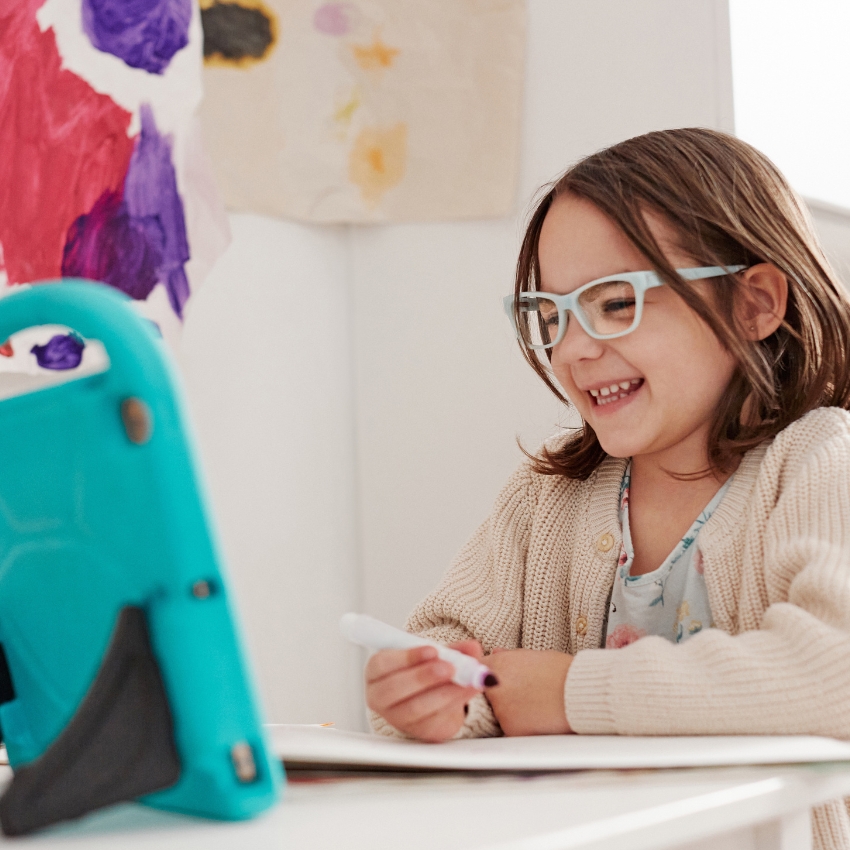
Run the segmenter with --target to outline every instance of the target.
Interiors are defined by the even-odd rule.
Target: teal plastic
[[[12,767],[30,762],[46,749],[71,719],[97,672],[120,609],[129,604],[143,606],[171,707],[182,771],[178,784],[141,800],[150,806],[214,818],[243,820],[269,807],[279,796],[283,768],[270,753],[237,628],[177,384],[154,326],[134,313],[126,297],[107,286],[80,281],[41,284],[0,299],[0,341],[29,326],[59,323],[104,344],[110,360],[108,371],[0,402],[0,632],[17,698],[0,706],[0,724]],[[149,441],[139,446],[128,439],[120,413],[121,402],[130,397],[141,399],[151,411],[153,426]],[[258,772],[255,782],[241,783],[235,773],[230,748],[246,741],[252,748]],[[197,581],[208,581],[213,593],[200,599],[191,591]]]

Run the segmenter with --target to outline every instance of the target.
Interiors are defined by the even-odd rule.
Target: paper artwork
[[[318,2],[314,0],[201,0],[205,42],[204,99],[200,113],[215,172],[229,208],[317,222],[373,222],[501,216],[512,208],[517,177],[525,37],[525,0],[353,0],[349,2]]]
[[[176,342],[188,298],[229,241],[226,219],[200,144],[197,110],[202,95],[201,64],[203,39],[198,8],[191,0],[0,0],[0,286],[0,294],[20,284],[63,277],[81,277],[101,281],[125,292],[139,303],[140,312],[156,322],[167,339]],[[24,353],[45,369],[76,368],[82,357],[72,337],[60,334],[61,339],[45,338]],[[0,372],[10,369],[0,350]]]

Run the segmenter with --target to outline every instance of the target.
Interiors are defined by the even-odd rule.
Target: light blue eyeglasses
[[[640,323],[646,290],[661,286],[665,283],[656,271],[640,271],[613,275],[594,280],[565,295],[534,292],[522,292],[515,310],[515,295],[507,295],[503,301],[506,312],[519,339],[528,347],[534,349],[550,349],[562,340],[567,330],[568,312],[572,312],[585,332],[594,339],[606,340],[623,336],[635,330]],[[714,266],[675,270],[685,280],[698,280],[736,273],[744,269],[743,264],[726,267]]]

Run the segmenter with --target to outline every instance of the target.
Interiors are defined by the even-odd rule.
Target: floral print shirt
[[[698,534],[726,493],[731,479],[727,480],[700,514],[686,534],[657,570],[638,576],[630,576],[634,555],[629,527],[629,493],[631,464],[625,470],[621,486],[619,516],[622,529],[622,547],[609,605],[606,642],[606,648],[621,648],[646,635],[657,635],[676,643],[681,643],[700,631],[713,625],[698,543]]]

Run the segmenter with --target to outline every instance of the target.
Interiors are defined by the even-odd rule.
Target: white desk
[[[283,804],[253,822],[215,823],[159,812],[136,805],[119,806],[31,838],[0,841],[26,848],[105,850],[315,850],[553,850],[666,850],[809,850],[809,806],[850,793],[850,764],[653,771],[599,771],[531,777],[402,776],[288,784]]]

